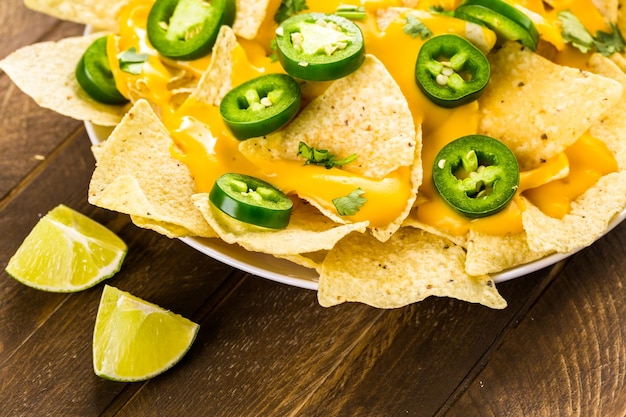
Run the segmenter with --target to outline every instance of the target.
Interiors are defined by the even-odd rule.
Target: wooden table
[[[95,376],[92,369],[91,338],[102,285],[71,295],[40,292],[19,284],[4,273],[0,276],[0,416],[447,416],[626,416],[626,291],[623,286],[626,272],[626,225],[620,226],[589,248],[559,265],[498,285],[509,306],[501,312],[450,299],[434,299],[387,312],[352,303],[327,309],[318,306],[315,292],[272,282],[225,266],[180,242],[134,226],[127,218],[87,204],[87,188],[94,162],[84,124],[40,108],[0,73],[0,261],[4,266],[41,215],[62,202],[111,227],[130,245],[122,271],[108,283],[181,314],[201,324],[200,334],[186,357],[170,371],[145,383],[114,383]],[[0,59],[19,47],[35,42],[82,34],[83,27],[26,10],[21,0],[0,1]]]

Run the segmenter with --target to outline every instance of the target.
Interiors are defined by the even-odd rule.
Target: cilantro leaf
[[[626,48],[626,44],[619,29],[616,24],[612,23],[610,24],[612,31],[610,34],[602,31],[597,31],[595,45],[598,52],[605,56],[608,56],[618,52],[624,52]]]
[[[357,155],[353,154],[343,159],[337,159],[336,155],[332,154],[327,150],[319,150],[308,146],[305,142],[300,142],[297,155],[302,157],[306,160],[305,165],[309,165],[310,164],[324,166],[328,169],[338,166],[343,166],[357,159]]]
[[[367,201],[364,197],[360,197],[366,192],[359,187],[346,196],[333,199],[332,201],[336,208],[338,212],[341,216],[350,216],[356,214],[360,209]]]
[[[280,24],[285,20],[294,15],[304,10],[308,10],[308,7],[305,0],[282,0],[281,4],[276,13],[274,17],[275,22]]]
[[[149,55],[145,53],[137,53],[136,47],[131,47],[131,48],[123,52],[118,55],[118,60],[120,65],[120,69],[125,72],[136,75],[141,74],[143,66],[143,63],[147,61],[149,57]]]
[[[601,31],[597,31],[596,36],[592,36],[580,21],[570,10],[558,12],[558,17],[561,22],[563,39],[584,53],[586,53],[594,49],[606,57],[617,52],[624,52],[626,49],[626,43],[619,29],[616,24],[610,22],[612,32],[608,33]]]
[[[593,37],[572,12],[568,10],[566,11],[562,11],[558,13],[558,17],[562,25],[562,33],[564,41],[570,43],[582,52],[587,53],[596,46]]]
[[[432,36],[431,30],[427,27],[418,19],[412,15],[406,15],[406,23],[403,29],[404,33],[410,36],[415,39],[419,36],[422,40]]]

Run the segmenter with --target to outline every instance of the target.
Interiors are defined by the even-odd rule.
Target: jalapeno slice
[[[299,111],[301,103],[301,91],[298,82],[288,74],[266,74],[245,82],[228,92],[223,98],[220,104],[220,113],[226,125],[237,139],[243,140],[268,134],[287,124]]]
[[[477,99],[482,93],[490,78],[490,68],[489,61],[481,51],[464,38],[453,34],[443,34],[428,39],[422,46],[418,55],[415,68],[415,79],[420,89],[431,101],[440,106],[448,108],[459,106]]]
[[[456,139],[441,149],[435,159],[432,172],[433,180],[439,194],[448,204],[467,217],[476,218],[491,215],[503,209],[513,197],[518,187],[520,175],[517,161],[512,151],[501,142],[491,137],[480,135],[470,135]]]
[[[359,27],[349,19],[335,15],[320,13],[307,13],[293,16],[281,23],[276,32],[276,39],[277,53],[279,61],[287,73],[297,78],[315,81],[326,81],[341,78],[355,71],[363,63],[365,56],[365,48],[363,35]]]
[[[90,97],[99,102],[106,104],[125,104],[128,100],[116,88],[115,81],[109,63],[107,53],[107,37],[105,36],[95,40],[86,50],[77,64],[75,71],[75,77],[81,87]]]
[[[193,60],[209,54],[216,40],[221,25],[232,25],[235,15],[235,0],[156,0],[150,11],[147,22],[147,33],[149,41],[158,52],[168,58],[179,60]]]
[[[209,200],[215,207],[231,217],[243,222],[257,226],[273,229],[282,229],[288,225],[293,205],[291,199],[273,185],[254,177],[236,173],[228,173],[219,177],[209,193]]]
[[[484,25],[494,31],[499,39],[518,41],[535,52],[539,39],[539,32],[531,19],[522,12],[511,5],[501,0],[467,0],[454,10],[454,16],[461,19]]]

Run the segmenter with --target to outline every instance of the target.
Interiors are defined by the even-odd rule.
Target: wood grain
[[[0,262],[4,265],[42,214],[63,202],[115,230],[130,246],[122,271],[107,283],[200,322],[200,335],[183,361],[164,374],[146,382],[130,384],[107,381],[93,375],[91,360],[91,338],[102,285],[76,294],[55,294],[32,290],[0,272],[0,416],[282,416],[373,416],[468,417],[523,416],[626,417],[626,295],[623,285],[626,274],[626,225],[620,226],[603,239],[562,264],[498,285],[509,306],[501,312],[454,300],[434,298],[401,309],[379,310],[355,303],[324,309],[317,304],[316,293],[255,277],[219,263],[180,242],[134,226],[127,217],[88,205],[87,186],[95,164],[83,124],[40,108],[0,73]],[[0,1],[0,58],[19,47],[36,42],[81,34],[83,27],[29,11],[20,0]]]
[[[81,122],[61,116],[49,110],[41,108],[31,99],[20,91],[3,72],[0,72],[0,130],[3,135],[0,146],[0,201],[19,186],[19,180],[35,169],[41,160],[49,156],[59,144],[80,126]],[[37,41],[57,40],[69,36],[79,35],[83,29],[80,25],[57,21],[25,9],[18,0],[1,1],[0,3],[0,28],[0,39],[3,39],[0,51],[0,59],[13,50]],[[22,28],[19,33],[11,35],[14,28]],[[37,65],[33,62],[33,73],[37,72]]]
[[[625,231],[623,224],[612,233],[581,253],[573,257],[567,266],[518,326],[504,338],[501,346],[468,390],[445,416],[501,416],[505,415],[560,416],[626,416],[626,394],[625,389],[626,367],[626,294],[623,287],[626,274]]]

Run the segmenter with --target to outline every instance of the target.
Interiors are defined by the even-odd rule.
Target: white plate
[[[237,245],[230,245],[218,239],[194,238],[182,238],[180,240],[199,251],[217,260],[233,267],[270,280],[298,287],[315,290],[318,286],[318,274],[314,270],[306,268],[285,260],[276,259],[272,256],[248,251]],[[502,282],[523,276],[556,263],[572,255],[576,252],[565,254],[554,254],[535,261],[491,275],[496,283]],[[102,127],[86,122],[86,127],[90,140],[95,144],[105,140],[113,128]],[[626,208],[611,221],[605,235],[626,218]]]

